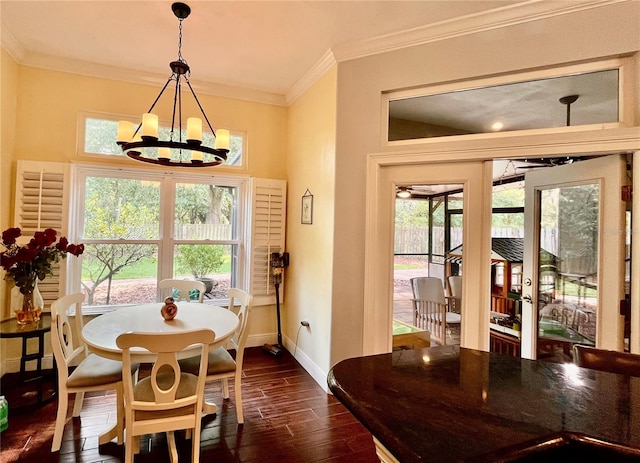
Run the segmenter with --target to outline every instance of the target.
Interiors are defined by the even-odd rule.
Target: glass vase
[[[40,320],[40,316],[42,311],[42,303],[41,305],[42,298],[37,288],[37,281],[33,286],[33,290],[25,293],[21,293],[22,297],[22,304],[14,310],[18,324],[23,325],[34,323]]]

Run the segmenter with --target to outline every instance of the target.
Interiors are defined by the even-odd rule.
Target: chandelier
[[[189,16],[191,8],[183,3],[177,2],[172,4],[172,11],[179,21],[178,58],[169,64],[172,73],[147,112],[143,114],[141,123],[136,126],[132,121],[119,121],[118,128],[117,143],[128,157],[135,160],[165,166],[188,167],[206,167],[219,165],[227,159],[230,135],[228,130],[220,129],[215,133],[189,81],[190,68],[182,56],[182,21]],[[158,116],[151,112],[172,82],[174,83],[173,106],[171,125],[168,139],[160,139]],[[182,120],[182,93],[183,81],[187,85],[209,129],[215,138],[214,147],[203,145],[203,121],[198,117],[188,117],[184,127]]]

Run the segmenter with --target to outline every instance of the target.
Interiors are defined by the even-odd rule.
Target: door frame
[[[625,173],[625,161],[618,153],[581,162],[576,165],[565,165],[525,174],[525,241],[523,271],[523,278],[530,278],[531,284],[525,288],[523,285],[521,357],[535,359],[537,355],[538,289],[538,258],[540,215],[539,192],[548,189],[597,184],[599,188],[598,215],[598,245],[596,250],[598,265],[598,304],[596,312],[596,329],[595,346],[599,348],[622,351],[624,347],[624,318],[620,314],[619,305],[624,296],[624,250],[625,230],[624,203],[621,198],[621,189]],[[615,266],[620,270],[616,273],[606,271]],[[525,293],[531,297],[530,302],[524,300]]]
[[[511,135],[489,138],[481,141],[441,140],[420,143],[411,147],[413,151],[391,151],[369,154],[367,158],[365,216],[365,251],[363,313],[363,355],[391,352],[391,323],[393,311],[393,245],[392,241],[394,220],[390,213],[389,204],[395,196],[394,169],[410,166],[417,171],[419,166],[426,167],[436,164],[448,163],[449,175],[454,176],[461,163],[513,158],[563,156],[570,152],[575,156],[613,152],[634,152],[634,161],[640,167],[640,127],[630,127],[604,130],[588,130],[563,134]],[[481,275],[490,271],[491,196],[484,194],[481,201],[482,210],[473,212],[480,222],[478,227],[474,221],[474,239],[480,240],[477,257],[488,265],[478,265],[474,272],[479,279],[466,278],[463,290],[469,296],[483,294],[488,286]],[[479,317],[486,312],[485,321],[478,319],[478,324],[463,323],[461,331],[461,346],[487,351],[489,347],[488,319],[490,300],[488,296],[482,299],[476,312]],[[640,288],[632,287],[631,315],[631,352],[640,353]],[[635,246],[632,253],[632,271],[640,275],[640,246]],[[636,201],[633,206],[634,224],[640,229],[640,201]],[[492,170],[488,162],[482,169],[485,188],[489,185]],[[634,175],[637,184],[639,175],[636,168]],[[465,255],[465,263],[475,267],[474,262],[467,261]],[[465,210],[466,220],[473,220]],[[464,234],[469,233],[469,227],[465,227]],[[386,168],[390,173],[382,175]],[[470,276],[468,267],[464,270]],[[439,183],[452,183],[447,180]]]

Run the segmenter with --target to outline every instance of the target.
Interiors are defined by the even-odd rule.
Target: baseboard
[[[303,351],[298,347],[297,349],[294,342],[289,338],[285,336],[283,342],[285,347],[318,384],[326,393],[330,393],[327,382],[327,377],[328,373],[323,370]]]
[[[247,339],[246,347],[260,347],[266,344],[273,344],[277,343],[277,333],[264,333],[260,334],[249,335]]]

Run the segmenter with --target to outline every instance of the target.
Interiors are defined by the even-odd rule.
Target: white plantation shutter
[[[15,226],[21,228],[23,236],[33,236],[34,232],[48,228],[54,228],[59,232],[59,236],[67,236],[67,230],[69,203],[69,191],[66,185],[69,179],[70,165],[65,163],[56,163],[28,161],[18,161],[16,176]],[[55,274],[38,283],[38,287],[43,297],[46,308],[64,292],[64,275],[61,275],[60,266],[56,265],[53,270]]]
[[[250,291],[253,296],[253,305],[260,305],[275,304],[275,288],[272,281],[272,275],[270,265],[270,255],[274,252],[283,252],[285,244],[286,192],[286,182],[282,180],[251,178],[251,216],[249,221],[251,233],[249,243],[251,268],[250,273]],[[283,286],[279,285],[281,296]]]

